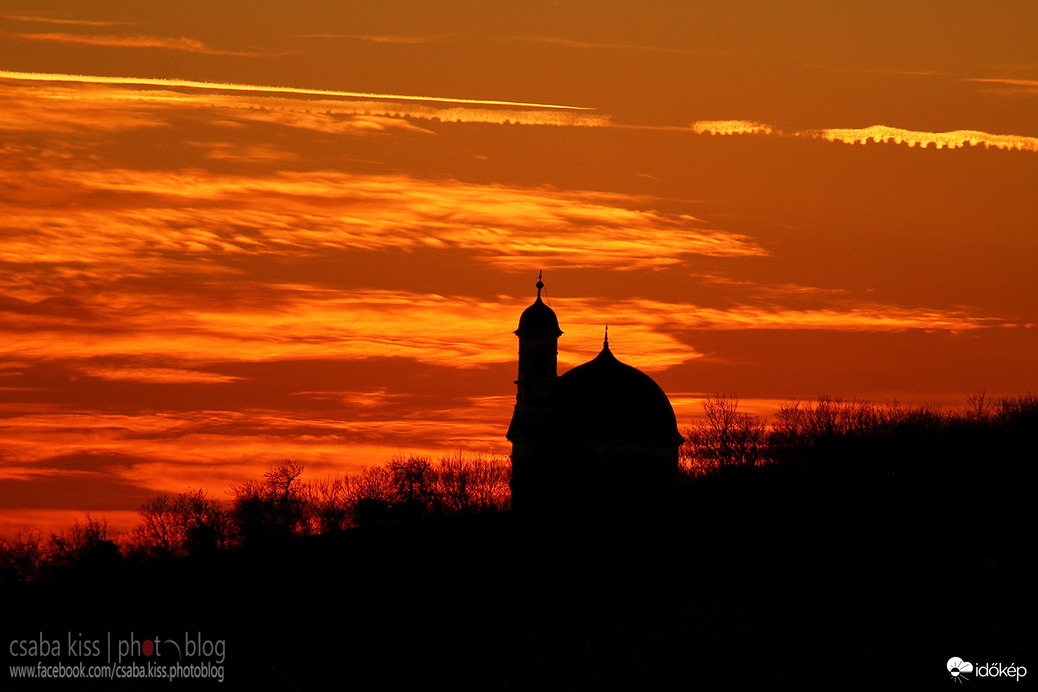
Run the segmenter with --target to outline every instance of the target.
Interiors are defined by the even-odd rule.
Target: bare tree
[[[47,561],[54,567],[106,567],[117,561],[120,556],[119,548],[108,534],[108,528],[106,519],[95,520],[87,514],[83,523],[76,521],[70,530],[51,534],[45,550]]]
[[[306,484],[304,491],[308,513],[309,532],[322,533],[344,529],[352,524],[352,512],[349,489],[349,475]]]
[[[692,475],[699,475],[730,468],[755,466],[765,458],[767,450],[767,434],[764,420],[756,416],[739,413],[737,396],[717,395],[705,399],[702,404],[706,416],[704,420],[696,421],[686,431],[686,441],[679,451],[680,461],[686,472]]]
[[[31,529],[27,531],[19,531],[12,538],[0,537],[0,583],[7,581],[34,581],[40,573],[44,558],[43,551],[43,535],[40,529]]]
[[[288,460],[273,466],[264,474],[264,482],[253,480],[232,486],[233,499],[231,513],[232,522],[240,542],[244,544],[264,543],[306,531],[308,527],[306,498],[299,479],[304,469],[303,465]]]
[[[150,558],[164,558],[211,552],[223,547],[226,543],[227,517],[219,503],[207,497],[205,491],[197,489],[175,495],[163,494],[149,498],[139,508],[140,523],[131,531],[128,546],[132,552]]]

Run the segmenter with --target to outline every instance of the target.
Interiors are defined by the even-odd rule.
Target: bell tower
[[[513,506],[530,492],[527,488],[536,474],[536,467],[546,458],[549,414],[552,407],[554,391],[557,379],[558,340],[562,333],[555,312],[543,302],[541,295],[544,285],[540,273],[536,284],[537,294],[535,302],[523,311],[515,334],[519,340],[517,388],[516,404],[506,438],[512,443],[512,474]]]
[[[536,406],[546,403],[551,391],[551,384],[557,377],[558,338],[562,335],[557,318],[553,310],[543,303],[541,294],[544,287],[540,273],[536,284],[537,294],[535,302],[523,312],[520,318],[518,329],[514,332],[519,339],[518,378],[515,382],[518,388],[517,395],[517,404]]]

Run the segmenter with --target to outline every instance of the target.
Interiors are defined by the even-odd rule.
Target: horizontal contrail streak
[[[423,102],[432,102],[487,106],[501,106],[589,111],[593,108],[553,104],[424,96],[354,92],[288,87],[205,82],[201,81],[174,79],[99,76],[5,71],[0,69],[0,78],[14,80],[143,86],[174,87],[226,91],[290,94]]]

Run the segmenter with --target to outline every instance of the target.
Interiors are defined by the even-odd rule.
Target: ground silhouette
[[[870,689],[878,685],[926,689],[948,684],[945,662],[951,657],[1027,665],[1038,651],[1030,502],[1035,486],[1036,399],[1026,396],[977,411],[946,413],[827,400],[790,406],[769,435],[767,454],[749,463],[709,464],[712,452],[686,458],[687,478],[651,513],[618,497],[610,510],[550,521],[499,511],[480,513],[432,512],[439,500],[421,490],[425,471],[411,466],[403,502],[382,501],[384,511],[357,526],[314,535],[281,535],[231,548],[135,562],[109,554],[66,566],[49,582],[7,582],[0,591],[4,642],[42,632],[129,633],[159,637],[195,632],[226,641],[226,681],[213,689],[315,690],[344,685],[360,689],[742,689],[784,684],[803,689]],[[198,685],[135,682],[132,689],[192,689]],[[40,686],[4,680],[5,689],[47,689]]]

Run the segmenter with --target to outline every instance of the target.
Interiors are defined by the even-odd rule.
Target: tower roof
[[[541,292],[544,286],[540,276],[536,284],[537,290],[537,297],[534,303],[524,310],[520,317],[518,328],[514,333],[518,336],[539,335],[548,335],[556,338],[562,334],[555,312],[542,301]]]

